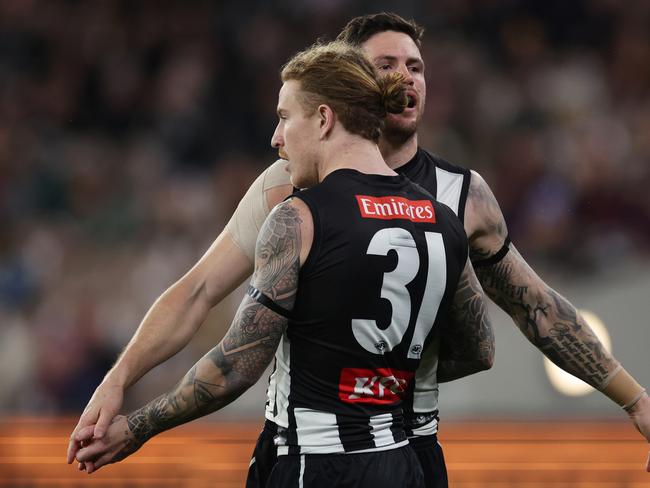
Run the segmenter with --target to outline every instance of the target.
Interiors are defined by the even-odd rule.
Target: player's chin
[[[387,134],[399,134],[403,137],[406,136],[410,136],[416,132],[417,130],[419,119],[417,118],[410,119],[404,118],[396,118],[394,119],[389,119],[386,121],[385,132]]]
[[[418,121],[420,117],[417,110],[411,109],[407,109],[403,112],[398,114],[388,114],[386,119],[386,123],[388,127],[394,126],[395,127],[404,128],[412,126],[417,126]]]
[[[294,188],[303,189],[309,188],[317,184],[318,184],[318,178],[312,175],[307,175],[301,174],[297,172],[292,172],[294,173],[290,173],[290,182]]]
[[[290,181],[291,185],[295,188],[303,188],[305,187],[300,175],[296,174],[296,172],[291,172],[293,171],[289,170],[290,176]]]

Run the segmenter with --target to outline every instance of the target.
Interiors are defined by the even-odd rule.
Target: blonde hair
[[[385,117],[389,113],[401,113],[407,105],[406,89],[403,76],[397,73],[379,77],[370,61],[366,59],[360,49],[342,41],[335,41],[327,44],[318,43],[294,56],[284,66],[281,72],[282,81],[296,80],[300,83],[301,91],[299,101],[307,113],[313,113],[320,104],[329,105],[349,132],[377,142],[383,129]]]

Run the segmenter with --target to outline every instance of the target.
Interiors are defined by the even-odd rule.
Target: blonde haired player
[[[380,72],[402,72],[408,84],[409,106],[402,114],[389,116],[379,146],[388,165],[426,188],[439,200],[450,206],[463,222],[470,241],[470,252],[479,279],[487,295],[512,317],[513,321],[531,343],[559,366],[598,389],[627,411],[633,423],[646,439],[650,439],[650,400],[642,387],[602,345],[572,305],[540,279],[509,241],[506,224],[497,202],[488,185],[478,174],[453,165],[419,147],[416,129],[424,108],[426,89],[423,61],[419,49],[423,31],[418,25],[389,12],[355,18],[348,23],[339,37],[361,47]],[[250,273],[256,234],[263,220],[259,216],[293,192],[282,160],[269,167],[246,194],[227,227],[199,263],[155,303],[115,366],[99,386],[71,436],[68,461],[72,461],[81,441],[93,435],[101,436],[122,405],[123,391],[149,370],[181,349],[198,328],[210,309]],[[427,480],[444,480],[431,486],[446,486],[444,459],[435,438],[435,428],[414,441],[421,447],[422,456],[430,459],[431,473],[425,473]],[[445,346],[440,351],[437,382],[481,367],[469,361],[444,361]],[[434,410],[437,403],[437,383],[430,381],[427,401]],[[556,323],[565,324],[566,333],[560,336],[552,332]],[[272,426],[268,426],[269,432],[259,443],[272,446]],[[575,348],[565,347],[565,340],[580,346]],[[262,457],[257,456],[253,468],[258,468]],[[645,468],[650,471],[650,458]]]
[[[265,486],[274,487],[301,486],[314,488],[344,486],[383,488],[425,486],[419,459],[409,444],[404,418],[417,394],[417,368],[445,324],[462,322],[486,333],[484,348],[494,347],[483,295],[468,258],[468,242],[463,227],[451,209],[435,201],[427,191],[387,167],[377,145],[387,113],[400,113],[407,105],[406,87],[400,74],[379,78],[373,66],[358,49],[339,42],[311,47],[291,59],[283,69],[277,112],[280,119],[271,142],[288,156],[291,183],[304,189],[274,208],[263,225],[256,243],[255,269],[248,291],[225,338],[201,359],[174,389],[125,417],[117,416],[102,439],[96,439],[76,453],[80,461],[94,460],[96,468],[125,458],[156,434],[224,407],[257,381],[275,354],[277,371],[271,384],[278,459]]]

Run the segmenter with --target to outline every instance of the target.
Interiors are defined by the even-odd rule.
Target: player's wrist
[[[608,383],[601,391],[620,406],[627,411],[635,405],[645,395],[645,389],[620,365]]]
[[[645,388],[643,388],[641,392],[632,400],[627,404],[622,407],[627,413],[632,415],[645,408],[650,406],[650,399]]]
[[[114,368],[109,371],[105,376],[100,386],[107,388],[120,388],[124,391],[128,385],[128,374],[125,372]]]

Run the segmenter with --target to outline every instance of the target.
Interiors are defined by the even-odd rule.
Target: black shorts
[[[263,429],[258,438],[249,466],[248,474],[246,482],[246,488],[266,488],[270,474],[277,461],[277,448],[274,443],[274,439],[277,433],[277,424],[266,420]]]
[[[425,488],[421,466],[410,445],[395,449],[376,452],[353,454],[324,454],[286,455],[280,456],[268,482],[268,488],[350,488],[354,487],[367,488]]]
[[[424,436],[412,438],[409,441],[420,462],[424,474],[425,488],[448,488],[448,477],[442,448],[437,440],[436,434],[429,436]]]

